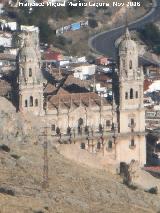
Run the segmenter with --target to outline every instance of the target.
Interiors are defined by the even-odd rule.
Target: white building
[[[13,34],[4,32],[0,34],[0,46],[9,47],[13,46],[12,45],[12,35]]]
[[[39,28],[34,26],[29,26],[21,25],[20,29],[21,27],[21,31],[31,32],[35,32],[33,31],[38,32],[39,32]]]
[[[16,31],[17,29],[17,23],[15,22],[9,22],[3,19],[3,21],[1,18],[0,22],[2,23],[1,26],[3,31],[3,28],[8,27],[12,30],[10,31]]]
[[[0,3],[0,14],[4,13],[3,12],[3,5],[4,4]]]
[[[96,65],[92,64],[84,63],[80,64],[76,64],[72,65],[72,71],[74,71],[74,77],[78,78],[82,80],[88,79],[87,78],[87,77],[95,74],[96,69]]]

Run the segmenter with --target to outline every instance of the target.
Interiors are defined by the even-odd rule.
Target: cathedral
[[[113,99],[110,101],[94,92],[89,91],[81,91],[67,90],[66,88],[76,85],[76,79],[71,75],[64,75],[53,76],[50,82],[44,78],[39,44],[38,32],[32,32],[22,31],[20,35],[20,47],[18,59],[19,69],[19,74],[18,78],[19,86],[19,110],[23,113],[32,113],[36,116],[42,117],[48,127],[50,127],[50,131],[53,136],[53,142],[75,144],[79,144],[79,149],[83,149],[94,154],[101,153],[105,156],[110,156],[118,165],[122,162],[129,163],[134,159],[142,166],[146,163],[145,119],[145,111],[143,103],[143,84],[144,78],[142,69],[138,66],[138,50],[136,42],[132,40],[128,28],[126,28],[125,34],[119,45],[118,52],[118,70],[113,73]],[[81,84],[86,83],[81,80]]]

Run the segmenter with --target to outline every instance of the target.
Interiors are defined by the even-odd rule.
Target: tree
[[[160,54],[160,44],[159,46],[160,40],[160,31],[158,27],[153,23],[149,23],[147,24],[143,27],[143,28],[139,30],[141,39],[145,41],[153,50],[155,53]]]
[[[96,28],[98,25],[97,21],[94,19],[90,19],[89,18],[88,23],[91,28]]]
[[[48,43],[53,43],[55,39],[55,34],[54,30],[52,30],[48,24],[44,21],[41,21],[39,24],[40,34],[40,38],[41,42]]]
[[[3,53],[5,49],[5,47],[1,45],[0,48],[0,53]]]
[[[154,47],[154,49],[153,49],[155,53],[160,55],[160,45],[156,45],[158,46]]]
[[[141,37],[142,37],[151,44],[158,44],[160,41],[160,31],[158,27],[154,24],[153,23],[149,23],[145,25],[144,28],[143,27],[140,31]]]
[[[68,13],[66,7],[60,7],[54,8],[54,6],[51,10],[51,18],[56,19],[58,21],[60,19],[64,20],[64,19],[68,18]]]

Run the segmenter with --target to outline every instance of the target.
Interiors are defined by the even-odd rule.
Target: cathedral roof
[[[56,91],[58,89],[55,87],[56,86],[50,83],[47,83],[46,87],[44,89],[44,93],[52,93]]]
[[[63,108],[72,108],[70,107],[78,108],[80,105],[86,107],[91,107],[91,108],[95,106],[101,106],[101,104],[103,101],[103,105],[110,105],[110,104],[107,100],[103,98],[103,99],[101,102],[101,97],[97,94],[93,92],[89,92],[87,93],[79,93],[73,94],[69,93],[67,94],[61,94],[53,95],[48,101],[48,109]]]
[[[16,60],[16,56],[11,54],[4,53],[0,53],[0,60],[14,60],[12,61]]]
[[[57,95],[66,95],[70,94],[70,93],[66,91],[66,90],[61,87],[60,87],[57,93]]]
[[[92,81],[86,80],[81,80],[78,78],[76,78],[72,75],[68,75],[64,83],[65,87],[66,86],[74,84],[79,85],[77,86],[88,88],[90,86],[91,82]]]
[[[131,39],[131,36],[128,28],[126,28],[126,31],[124,37],[120,43],[119,46],[119,51],[121,51],[134,50],[138,47],[137,46],[135,41]]]

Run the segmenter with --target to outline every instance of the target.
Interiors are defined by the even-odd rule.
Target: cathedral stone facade
[[[43,82],[44,82],[42,74],[40,70],[41,70],[41,66],[40,53],[37,34],[36,32],[25,32],[21,34],[21,39],[20,44],[21,44],[19,56],[19,106],[20,110],[26,112],[24,111],[32,112],[36,115],[42,115],[44,114],[43,105],[44,100],[43,95]]]
[[[75,92],[75,89],[71,89],[73,85],[78,85],[78,81],[72,75],[53,77],[51,84],[45,80],[42,74],[41,59],[40,54],[38,32],[22,32],[20,36],[21,38],[21,46],[19,54],[19,110],[25,113],[32,113],[37,116],[41,116],[46,121],[46,125],[50,127],[51,134],[54,135],[53,141],[61,143],[79,143],[79,149],[85,149],[92,153],[103,153],[104,156],[110,156],[118,165],[122,162],[130,163],[132,159],[139,161],[140,165],[144,165],[146,161],[145,120],[145,112],[143,102],[143,72],[138,65],[138,51],[136,42],[132,40],[128,29],[126,29],[125,35],[119,46],[118,58],[119,62],[119,68],[117,73],[114,73],[113,82],[113,100],[109,101],[95,93],[90,91],[80,92]],[[82,86],[83,82],[81,80],[80,85]]]
[[[125,137],[120,139],[117,145],[118,153],[117,155],[118,161],[127,162],[129,163],[131,159],[138,160],[141,165],[145,164],[146,160],[146,153],[145,130],[145,111],[143,103],[143,82],[144,80],[143,71],[138,65],[138,50],[135,41],[131,40],[130,34],[127,28],[124,38],[119,46],[119,65],[118,82],[118,86],[119,94],[117,99],[118,107],[118,116],[117,114],[120,135],[125,135]]]

